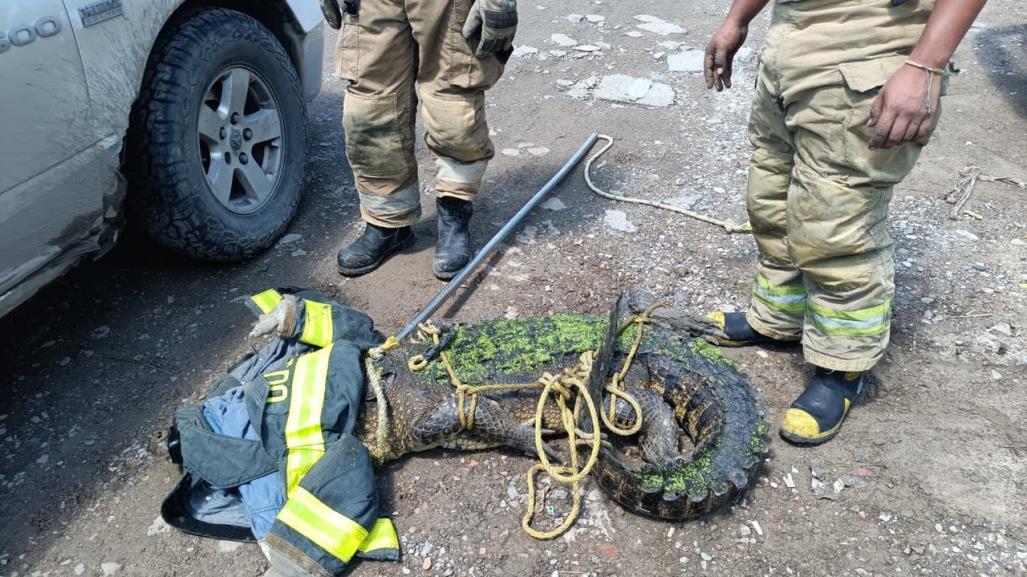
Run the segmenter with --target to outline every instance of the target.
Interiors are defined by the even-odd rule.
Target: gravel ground
[[[670,524],[629,515],[587,483],[585,511],[572,532],[552,542],[536,542],[520,532],[528,458],[501,452],[432,452],[391,465],[380,477],[382,493],[402,535],[401,563],[359,563],[352,575],[589,575],[1021,575],[1027,572],[1027,471],[1025,295],[1027,291],[1027,190],[1007,182],[980,179],[964,214],[952,220],[947,195],[974,166],[985,176],[1027,180],[1027,8],[1014,0],[992,0],[955,56],[962,73],[953,79],[939,129],[914,173],[896,190],[891,229],[899,244],[893,346],[877,370],[881,388],[873,401],[856,409],[837,440],[815,449],[798,449],[775,438],[758,484],[739,506],[696,522]],[[198,396],[247,349],[248,314],[237,301],[268,286],[297,285],[319,289],[371,314],[385,331],[395,330],[442,286],[430,273],[434,231],[429,172],[424,179],[426,218],[417,228],[419,243],[371,276],[346,281],[334,272],[334,252],[359,232],[355,194],[343,154],[340,125],[342,81],[331,74],[311,110],[312,147],[305,204],[289,235],[267,254],[240,266],[206,265],[167,256],[131,238],[102,260],[74,271],[0,322],[7,378],[0,380],[0,577],[76,575],[261,575],[265,565],[256,547],[194,538],[172,531],[157,518],[159,503],[175,481],[176,471],[153,448],[177,406]],[[518,51],[487,104],[498,154],[489,171],[488,192],[476,208],[475,235],[483,244],[594,130],[612,135],[617,146],[595,166],[595,180],[610,190],[673,203],[738,222],[745,219],[743,197],[749,147],[745,134],[755,56],[769,21],[758,19],[738,67],[733,91],[708,94],[695,67],[696,55],[727,9],[727,0],[699,3],[655,0],[644,5],[618,1],[522,2]],[[590,194],[578,172],[521,230],[443,312],[458,321],[562,311],[603,312],[618,292],[637,286],[694,311],[746,306],[756,248],[750,238],[654,209],[613,203]],[[763,394],[773,425],[801,389],[806,369],[794,349],[729,351]],[[554,487],[549,496],[555,512],[569,508],[569,496]]]

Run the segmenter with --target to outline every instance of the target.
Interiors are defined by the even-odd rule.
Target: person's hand
[[[868,125],[876,129],[869,142],[869,149],[889,148],[914,140],[923,143],[933,130],[940,95],[942,79],[941,75],[934,75],[931,84],[931,95],[927,95],[927,81],[929,72],[905,64],[901,69],[894,73],[881,89],[872,105]]]
[[[339,5],[339,0],[320,0],[320,5],[326,21],[330,27],[337,30],[341,28],[342,22],[342,11]]]
[[[748,27],[731,21],[726,21],[710,40],[705,51],[704,72],[708,90],[716,87],[716,91],[721,91],[725,88],[731,88],[731,79],[733,59],[737,51],[743,44],[747,36]]]
[[[480,31],[480,41],[475,53],[480,58],[494,53],[512,50],[512,43],[515,35],[518,22],[516,7],[516,0],[475,0],[471,7],[469,15],[462,29],[463,36],[468,39]]]

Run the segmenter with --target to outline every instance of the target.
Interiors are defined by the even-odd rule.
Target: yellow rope
[[[467,385],[460,380],[445,351],[439,351],[439,357],[457,393],[457,409],[461,427],[465,429],[473,428],[479,393],[542,389],[536,408],[535,421],[535,445],[540,463],[533,466],[527,475],[528,505],[522,521],[522,529],[532,537],[542,540],[558,537],[574,524],[580,511],[581,498],[580,483],[597,463],[603,441],[598,430],[588,434],[577,428],[578,418],[582,409],[582,399],[594,426],[601,421],[615,434],[626,436],[637,433],[642,427],[642,410],[638,401],[624,390],[623,382],[641,344],[644,325],[651,321],[650,314],[660,306],[655,304],[618,327],[617,336],[633,323],[638,326],[632,346],[621,369],[604,388],[611,396],[610,415],[598,410],[586,388],[598,350],[587,351],[581,354],[576,365],[555,376],[545,372],[535,383],[518,384]],[[535,475],[544,471],[556,482],[569,485],[573,498],[571,510],[559,526],[548,531],[539,531],[530,526],[535,512]],[[556,466],[551,463],[546,452],[542,426],[545,408],[550,396],[554,396],[561,415],[561,423],[568,438],[570,466]],[[635,412],[636,420],[632,427],[624,429],[615,425],[616,402],[618,398],[630,404]],[[441,341],[441,330],[429,321],[418,326],[418,334],[425,341],[431,340],[436,347]],[[428,368],[429,362],[423,355],[416,355],[408,359],[408,368],[414,373]],[[582,468],[578,469],[578,450],[579,440],[590,445],[590,455]],[[380,402],[379,411],[379,427],[385,422]],[[574,408],[567,407],[567,402],[574,397]],[[380,437],[377,442],[380,446],[383,442]],[[369,369],[369,375],[376,374]],[[379,358],[383,351],[378,351]]]
[[[604,135],[599,135],[600,139],[607,141],[606,145],[586,161],[584,172],[586,183],[593,192],[602,197],[612,200],[650,206],[671,211],[724,228],[727,233],[736,233],[751,232],[752,228],[749,222],[738,225],[729,220],[716,219],[684,208],[655,201],[610,193],[599,188],[593,182],[591,178],[591,169],[593,162],[603,155],[613,146],[614,142],[611,137]]]

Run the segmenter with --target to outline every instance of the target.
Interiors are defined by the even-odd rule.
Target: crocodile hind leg
[[[644,460],[659,469],[681,465],[682,457],[679,451],[678,442],[679,436],[682,432],[676,421],[673,411],[663,400],[660,394],[652,390],[637,388],[629,388],[625,391],[634,397],[641,407],[643,423],[640,432],[640,448]],[[623,400],[618,399],[615,406],[615,423],[621,427],[631,427],[637,419],[633,407]],[[609,396],[603,406],[609,407]]]
[[[511,413],[494,400],[481,396],[478,400],[471,429],[465,429],[461,424],[456,399],[452,398],[440,403],[413,426],[411,432],[417,440],[427,446],[445,446],[451,448],[472,450],[504,446],[532,455],[536,454],[534,435],[534,425],[530,422],[521,422]],[[557,454],[548,444],[544,443],[544,449],[551,458]],[[468,400],[464,408],[468,408],[472,405]]]

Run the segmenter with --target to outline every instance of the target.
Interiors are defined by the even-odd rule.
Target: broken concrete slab
[[[687,30],[675,24],[667,22],[657,17],[649,15],[636,15],[635,18],[643,23],[636,25],[637,28],[664,36],[672,34],[685,34]]]
[[[618,102],[634,103],[659,107],[665,107],[673,104],[675,96],[673,89],[668,85],[645,78],[639,78],[618,74],[603,77],[595,92],[595,96],[600,99]]]
[[[535,47],[524,45],[520,45],[515,47],[511,55],[514,58],[530,56],[533,55],[538,54],[539,50]]]
[[[606,209],[604,217],[604,223],[610,228],[618,232],[633,233],[637,231],[637,227],[629,221],[625,212],[620,210]]]
[[[577,45],[578,43],[576,40],[565,34],[557,33],[550,36],[551,41],[560,46],[569,47]]]
[[[705,55],[704,51],[700,50],[689,50],[668,56],[667,60],[669,72],[688,72],[693,73],[702,72],[704,63]]]

